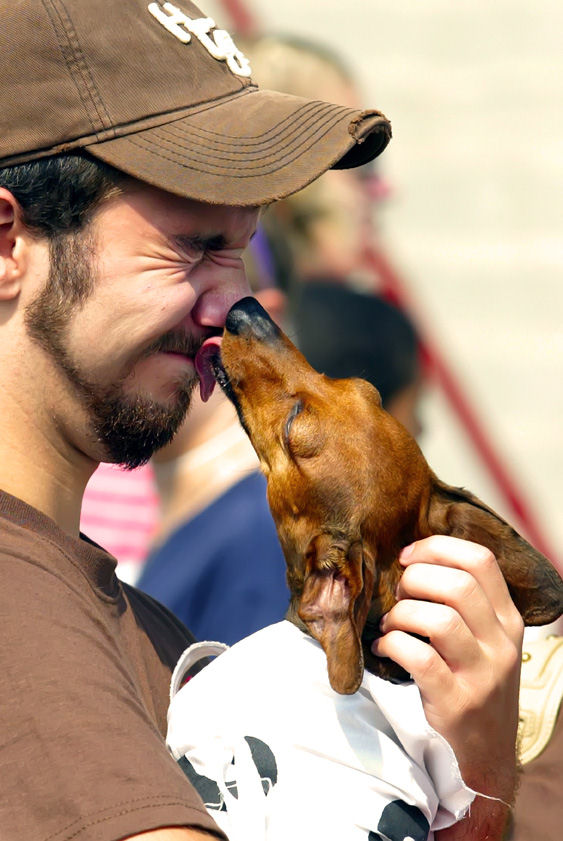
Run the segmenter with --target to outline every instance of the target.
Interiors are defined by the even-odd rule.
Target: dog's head
[[[380,617],[395,604],[394,592],[402,571],[396,558],[403,546],[434,533],[452,534],[487,545],[496,555],[517,607],[528,624],[544,624],[557,618],[563,610],[563,583],[554,568],[504,521],[472,495],[441,483],[431,472],[419,448],[408,432],[383,409],[377,390],[362,379],[331,379],[315,371],[253,297],[236,303],[228,315],[219,358],[214,361],[216,379],[232,401],[256,451],[268,483],[268,499],[287,564],[287,575],[291,596],[289,618],[306,628],[326,651],[330,683],[336,691],[347,694],[356,691],[361,681],[365,659],[368,669],[389,678],[402,676],[398,665],[371,656],[370,645],[377,632]]]

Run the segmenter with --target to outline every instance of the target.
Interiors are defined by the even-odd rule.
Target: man
[[[101,459],[137,466],[170,439],[185,414],[200,369],[202,390],[212,387],[199,364],[199,348],[222,328],[228,307],[247,291],[240,256],[255,228],[259,207],[300,188],[333,164],[358,165],[377,155],[389,141],[389,125],[382,115],[255,91],[247,62],[227,35],[190,3],[93,0],[2,0],[0,38],[2,70],[0,147],[0,375],[2,399],[0,454],[1,563],[3,722],[0,757],[3,793],[0,815],[1,835],[13,841],[116,841],[120,839],[160,841],[223,837],[163,745],[169,672],[190,635],[161,606],[115,579],[113,559],[78,534],[80,502],[87,480]],[[452,743],[468,784],[494,799],[477,798],[470,816],[439,839],[500,838],[515,784],[514,751],[521,624],[493,557],[479,547],[456,540],[431,539],[406,550],[399,602],[386,618],[376,653],[396,658],[419,683],[429,721]]]

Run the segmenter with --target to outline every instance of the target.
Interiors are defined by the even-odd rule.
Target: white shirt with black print
[[[169,749],[203,799],[209,812],[232,841],[431,841],[435,831],[447,827],[465,815],[475,795],[462,781],[455,755],[446,741],[426,722],[418,689],[414,683],[394,684],[365,672],[360,689],[351,696],[334,693],[328,681],[325,655],[319,643],[285,620],[259,631],[226,650],[179,689],[183,675],[192,660],[227,647],[201,643],[199,652],[187,651],[179,663],[172,681],[167,740]]]

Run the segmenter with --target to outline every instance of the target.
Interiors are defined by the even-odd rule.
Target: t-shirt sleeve
[[[0,739],[0,778],[3,782],[0,803],[0,837],[18,841],[112,841],[163,826],[186,826],[206,830],[219,838],[224,838],[180,769],[167,752],[163,738],[144,699],[142,680],[112,629],[112,621],[123,621],[118,612],[128,609],[123,596],[108,608],[101,597],[64,581],[41,567],[13,558],[0,557],[3,622],[3,638],[0,657],[0,677],[3,712]]]

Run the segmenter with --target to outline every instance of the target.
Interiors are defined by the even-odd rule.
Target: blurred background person
[[[355,290],[347,286],[319,281],[301,284],[295,288],[292,311],[295,336],[298,346],[315,369],[333,378],[356,376],[364,378],[376,386],[380,394],[384,408],[400,421],[413,437],[419,438],[422,432],[420,409],[424,391],[424,380],[419,351],[419,340],[413,323],[400,309],[376,295]]]

